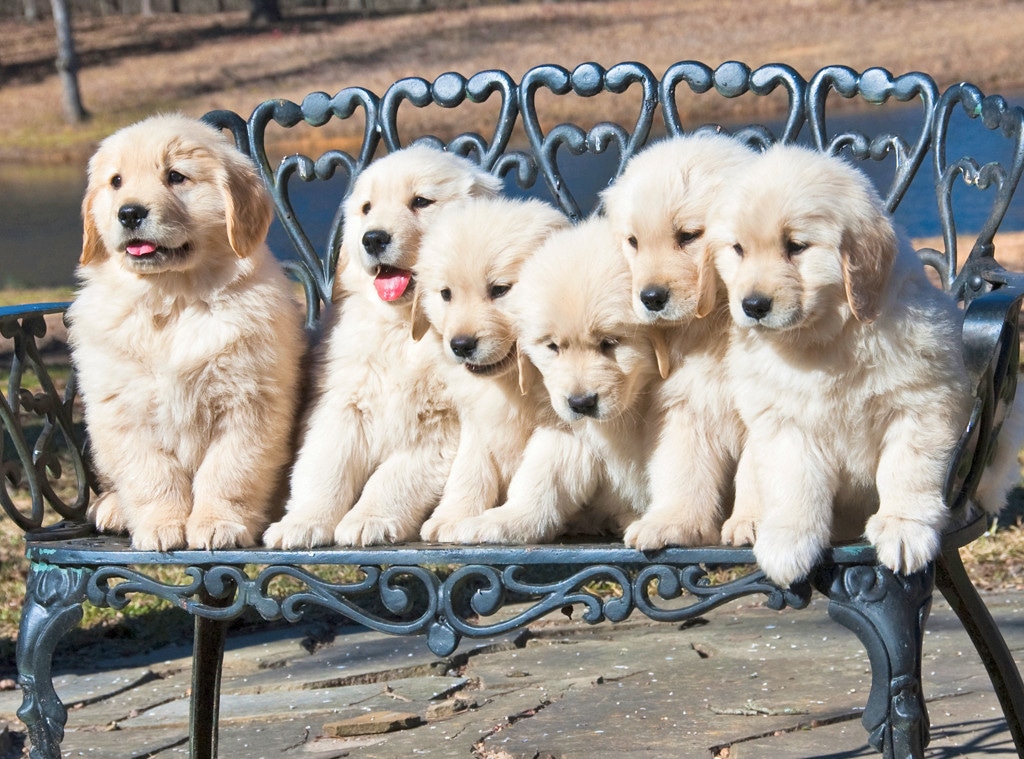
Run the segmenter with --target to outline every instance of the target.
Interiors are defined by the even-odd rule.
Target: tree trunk
[[[77,124],[87,119],[88,115],[81,102],[77,76],[78,64],[75,52],[70,13],[67,0],[50,0],[57,38],[57,53],[56,66],[62,87],[65,117],[69,124]]]
[[[36,0],[24,0],[24,18],[29,23],[35,23],[39,21],[39,9]]]
[[[274,23],[282,20],[282,14],[279,5],[278,0],[250,0],[250,23]]]
[[[140,15],[147,16],[153,16],[153,11],[152,4],[151,0],[141,0],[140,7]]]

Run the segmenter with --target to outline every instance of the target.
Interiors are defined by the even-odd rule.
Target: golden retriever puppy
[[[654,439],[649,464],[651,503],[643,517],[626,528],[625,544],[645,551],[669,545],[701,545],[719,543],[725,509],[731,504],[734,472],[745,432],[726,380],[725,355],[732,326],[724,287],[716,273],[706,231],[709,215],[720,194],[755,153],[739,141],[726,135],[700,133],[658,142],[630,159],[621,176],[602,195],[604,207],[631,271],[633,310],[642,322],[663,327],[672,371],[654,390],[650,417]]]
[[[541,387],[525,394],[520,391],[516,346],[517,334],[506,296],[516,285],[522,264],[538,248],[549,233],[569,225],[568,218],[556,208],[542,201],[482,198],[448,206],[440,212],[422,240],[416,272],[418,308],[415,315],[414,337],[418,339],[429,326],[437,332],[449,362],[444,378],[459,415],[460,427],[459,445],[438,507],[420,531],[424,541],[450,541],[460,521],[504,502],[509,481],[519,465],[528,440],[542,413],[552,414]]]
[[[314,398],[291,476],[291,490],[284,518],[266,531],[263,541],[270,547],[303,548],[327,544],[370,545],[416,538],[423,521],[439,499],[458,441],[458,420],[442,376],[444,359],[437,335],[429,332],[421,341],[412,340],[412,309],[416,284],[413,276],[422,234],[445,204],[498,192],[500,182],[467,159],[429,147],[411,146],[373,162],[357,177],[344,207],[344,240],[337,275],[344,298],[338,308],[337,320],[327,328]]]
[[[127,127],[104,140],[89,163],[88,185],[83,204],[84,239],[78,275],[82,286],[69,311],[71,345],[90,435],[92,454],[104,491],[89,513],[99,530],[130,531],[133,545],[141,550],[208,549],[253,545],[270,519],[271,499],[289,461],[301,357],[306,345],[299,309],[281,268],[263,242],[273,214],[269,196],[252,163],[215,129],[183,116],[157,116]]]
[[[646,467],[648,437],[646,424],[651,384],[658,379],[658,351],[663,349],[654,330],[637,322],[630,303],[629,270],[605,218],[595,217],[574,228],[553,232],[522,268],[517,286],[508,294],[518,330],[522,381],[529,388],[534,368],[538,371],[557,419],[538,424],[528,442],[519,467],[510,480],[506,503],[456,524],[453,538],[461,542],[519,543],[549,541],[581,524],[598,529],[606,523],[620,529],[648,507],[649,492]]]
[[[751,163],[734,184],[710,233],[715,243],[717,267],[728,288],[730,311],[738,329],[727,358],[736,404],[749,430],[736,480],[736,514],[754,524],[754,554],[769,579],[783,586],[807,576],[831,540],[846,540],[864,534],[875,547],[880,562],[897,572],[914,573],[936,556],[947,515],[942,492],[949,458],[969,416],[970,394],[961,352],[959,311],[949,295],[931,285],[915,252],[899,244],[891,222],[867,177],[842,160],[804,147],[775,146]]]

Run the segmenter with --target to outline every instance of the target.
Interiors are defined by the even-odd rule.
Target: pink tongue
[[[375,287],[381,300],[390,302],[398,299],[404,294],[411,280],[411,272],[405,270],[388,268],[378,273],[374,280]]]
[[[151,243],[145,242],[131,244],[126,247],[127,254],[137,257],[150,254],[156,251],[156,246]]]

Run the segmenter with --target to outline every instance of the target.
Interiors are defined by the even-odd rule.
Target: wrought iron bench
[[[787,108],[777,127],[745,126],[730,130],[755,144],[803,140],[889,171],[882,188],[890,211],[897,208],[920,173],[936,195],[927,216],[941,233],[941,245],[920,252],[965,307],[964,351],[977,390],[974,411],[948,472],[946,498],[952,516],[940,558],[913,576],[898,576],[878,564],[868,544],[836,545],[806,583],[783,590],[766,582],[747,547],[673,548],[646,554],[612,543],[509,546],[401,545],[368,549],[179,551],[164,553],[134,551],[125,538],[94,535],[83,516],[96,485],[90,473],[86,436],[76,411],[74,376],[59,383],[39,343],[46,333],[46,316],[61,313],[66,304],[40,304],[0,309],[0,333],[13,340],[9,384],[0,406],[4,511],[26,531],[26,552],[30,562],[17,654],[23,705],[18,715],[29,728],[33,757],[59,758],[67,713],[51,682],[51,660],[62,636],[81,620],[83,603],[122,608],[136,592],[165,598],[195,617],[190,756],[216,756],[220,670],[227,623],[249,608],[268,620],[297,620],[314,604],[381,632],[423,636],[438,656],[452,652],[463,638],[485,637],[520,627],[564,605],[581,604],[587,622],[623,620],[635,610],[655,620],[683,621],[745,595],[762,594],[771,608],[804,607],[815,589],[828,598],[830,615],[862,639],[874,674],[863,721],[871,745],[887,757],[922,757],[930,733],[920,674],[924,629],[936,585],[956,610],[988,669],[1019,752],[1024,753],[1024,688],[1013,658],[960,561],[958,550],[989,527],[970,500],[1009,401],[1014,397],[1018,364],[1018,319],[1024,279],[997,263],[995,240],[1024,166],[1024,111],[965,83],[943,91],[927,75],[828,67],[806,80],[788,65],[751,68],[733,61],[715,68],[682,61],[659,76],[640,64],[535,67],[518,82],[502,71],[400,80],[380,96],[359,87],[308,95],[301,104],[276,99],[260,104],[247,119],[221,110],[204,118],[232,133],[240,149],[253,157],[274,194],[279,220],[295,249],[289,269],[304,288],[310,328],[329,298],[342,228],[337,214],[318,246],[293,206],[293,194],[338,174],[351,179],[379,152],[404,145],[398,126],[415,109],[499,106],[490,137],[466,132],[448,142],[424,138],[471,157],[521,191],[550,197],[575,220],[589,212],[577,186],[575,165],[585,154],[610,156],[602,184],[653,135],[682,133],[688,105],[712,98],[783,97]],[[363,127],[356,151],[329,150],[315,160],[295,153],[272,165],[267,146],[270,125],[284,133],[302,123],[314,128],[353,118]],[[541,102],[601,95],[634,98],[636,119],[630,128],[603,121],[590,129],[565,123],[546,130]],[[833,128],[842,99],[857,99],[910,118],[910,134]],[[995,135],[1000,144],[992,161],[950,154],[953,128]],[[983,203],[977,238],[959,265],[957,225],[965,207]],[[334,564],[361,568],[360,579],[346,584],[323,580],[316,572]],[[160,582],[145,567],[171,564],[186,568],[182,585]],[[513,617],[496,623],[488,618],[512,596],[529,601]],[[617,586],[618,594],[598,595],[588,589],[597,580]],[[300,588],[281,595],[271,585],[282,576]],[[708,572],[722,566],[746,568],[737,576]],[[342,197],[330,195],[329,206],[335,214]],[[64,521],[44,528],[55,511]]]

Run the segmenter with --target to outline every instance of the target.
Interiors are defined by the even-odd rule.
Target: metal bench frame
[[[958,551],[990,526],[970,500],[1017,384],[1018,320],[1024,277],[1008,272],[996,261],[994,240],[1024,168],[1024,111],[965,83],[940,91],[930,76],[827,66],[807,80],[785,64],[750,68],[735,61],[714,68],[690,60],[672,65],[660,78],[642,64],[533,67],[518,83],[504,71],[400,80],[380,96],[360,87],[308,95],[301,104],[275,99],[260,104],[248,118],[220,110],[203,118],[232,133],[238,146],[258,164],[298,258],[287,266],[306,291],[308,324],[312,329],[329,297],[342,234],[339,214],[321,250],[314,246],[292,207],[290,191],[296,183],[330,179],[337,170],[352,178],[381,151],[400,148],[399,115],[411,108],[449,108],[496,99],[500,108],[491,136],[463,133],[448,142],[429,136],[421,138],[476,160],[489,170],[549,196],[574,220],[584,216],[564,166],[582,153],[616,152],[618,169],[656,132],[656,115],[669,135],[682,134],[685,98],[785,95],[789,103],[779,135],[759,124],[731,130],[754,145],[809,138],[820,150],[893,164],[886,205],[895,210],[914,176],[931,164],[944,249],[920,251],[965,309],[964,352],[976,389],[976,405],[948,473],[946,497],[951,516],[941,555],[931,566],[912,576],[898,576],[879,564],[867,543],[834,546],[807,582],[783,590],[765,581],[748,547],[671,548],[645,554],[614,543],[495,546],[406,545],[360,549],[179,551],[165,553],[133,551],[124,537],[94,535],[84,516],[96,484],[90,472],[86,436],[73,422],[74,377],[58,392],[38,343],[46,330],[44,315],[62,312],[67,304],[36,304],[0,309],[0,333],[14,341],[10,382],[0,397],[0,500],[7,515],[26,530],[26,554],[31,561],[17,650],[19,681],[25,697],[18,715],[29,728],[33,758],[58,759],[68,713],[52,685],[52,656],[63,635],[81,621],[84,602],[122,609],[136,592],[165,598],[195,617],[190,757],[216,757],[219,683],[227,623],[249,608],[268,620],[298,620],[309,606],[319,606],[380,632],[424,636],[432,652],[447,656],[463,637],[485,637],[513,630],[567,605],[581,605],[586,622],[621,621],[635,610],[653,619],[680,622],[746,595],[761,594],[773,609],[806,607],[813,589],[827,596],[830,616],[859,636],[871,659],[872,685],[863,719],[870,744],[887,758],[923,757],[930,727],[920,678],[923,635],[935,586],[946,596],[966,628],[989,672],[1018,751],[1024,756],[1024,684],[1007,646],[962,564]],[[365,127],[358,153],[330,150],[317,158],[291,154],[272,169],[264,142],[268,127],[318,126],[360,115]],[[630,128],[604,121],[589,129],[566,123],[544,131],[537,96],[542,90],[561,97],[640,93],[636,122]],[[911,101],[920,109],[920,132],[910,135],[831,132],[824,116],[838,96],[876,104]],[[970,156],[948,157],[946,136],[952,120],[1002,133],[1010,159],[982,164]],[[989,191],[990,213],[962,267],[958,268],[954,186]],[[144,567],[163,564],[185,566],[189,583],[171,586],[147,575]],[[363,579],[341,584],[324,580],[315,571],[330,564],[361,567]],[[529,600],[510,618],[488,619],[512,597]],[[281,597],[270,585],[283,576],[303,588]],[[721,581],[714,568],[746,565],[748,573]],[[587,588],[595,580],[613,584],[619,593],[600,597]],[[29,491],[32,505],[19,510],[11,496],[15,487]],[[72,481],[75,499],[58,496],[55,480]],[[515,128],[525,134],[525,147],[515,147]],[[65,521],[42,527],[53,511]]]

